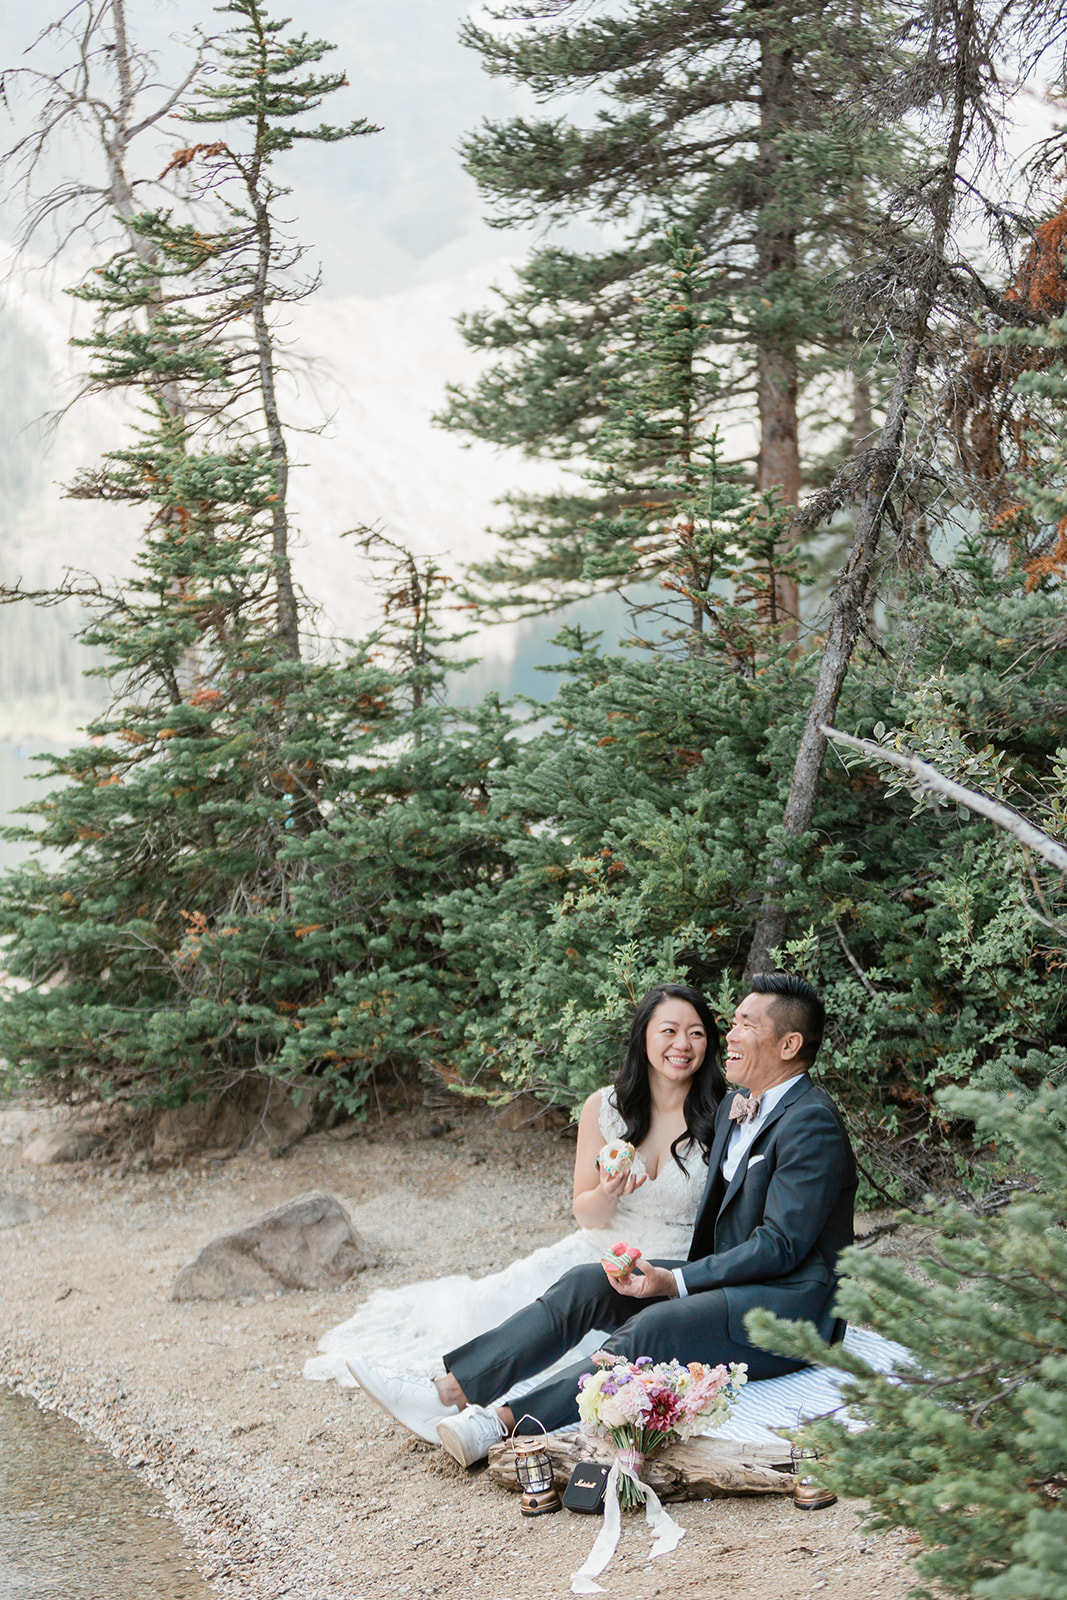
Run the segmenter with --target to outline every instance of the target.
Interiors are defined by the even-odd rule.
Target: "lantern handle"
[[[512,1430],[512,1437],[516,1437],[518,1427],[525,1421],[532,1421],[542,1428],[542,1432],[544,1436],[548,1437],[548,1431],[541,1420],[527,1413],[518,1419]]]

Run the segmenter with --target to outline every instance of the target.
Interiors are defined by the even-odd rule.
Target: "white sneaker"
[[[438,1423],[436,1431],[443,1448],[464,1467],[469,1468],[487,1457],[491,1446],[507,1437],[507,1430],[494,1410],[471,1404],[460,1413]]]
[[[436,1425],[442,1420],[459,1414],[456,1407],[444,1405],[432,1380],[384,1372],[356,1355],[345,1361],[348,1369],[366,1395],[392,1418],[428,1443],[437,1443]]]

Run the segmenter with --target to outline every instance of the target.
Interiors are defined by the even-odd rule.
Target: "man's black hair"
[[[822,1041],[825,1027],[825,1005],[819,991],[808,981],[794,974],[783,972],[755,974],[750,983],[750,992],[774,996],[768,1013],[782,1033],[800,1032],[804,1041],[796,1060],[806,1068],[813,1063]]]

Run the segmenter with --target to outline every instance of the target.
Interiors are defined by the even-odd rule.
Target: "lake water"
[[[46,796],[50,786],[34,779],[44,769],[41,763],[32,758],[42,754],[62,752],[67,746],[60,742],[29,736],[20,739],[7,739],[0,737],[0,827],[21,825],[27,820],[14,814],[20,808]],[[28,855],[28,845],[0,838],[0,869],[21,863]]]
[[[104,710],[108,692],[100,679],[82,677],[83,667],[104,657],[77,644],[71,632],[77,618],[62,608],[42,612],[28,605],[6,607],[0,618],[0,827],[20,824],[27,820],[14,815],[17,809],[46,796],[53,784],[39,780],[45,766],[34,757],[62,752],[85,739],[75,731]],[[472,704],[492,689],[503,697],[522,694],[538,701],[553,698],[559,680],[539,668],[565,659],[549,642],[563,624],[579,622],[587,633],[602,630],[605,650],[614,652],[617,639],[633,631],[628,607],[619,595],[607,594],[562,608],[559,612],[514,625],[500,649],[466,672],[451,676],[448,697],[454,704]],[[23,862],[29,852],[25,843],[0,839],[0,871]],[[654,585],[636,586],[633,596],[642,601],[656,597]],[[492,639],[490,633],[469,641],[473,656]]]
[[[0,1600],[188,1600],[211,1600],[212,1592],[198,1573],[162,1498],[65,1417],[40,1410],[32,1401],[0,1386]]]

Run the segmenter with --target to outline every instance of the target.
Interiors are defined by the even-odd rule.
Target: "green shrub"
[[[866,1323],[907,1347],[912,1360],[893,1377],[874,1373],[864,1363],[823,1346],[811,1328],[799,1329],[760,1312],[750,1316],[750,1329],[763,1345],[848,1367],[847,1400],[868,1428],[853,1433],[831,1419],[806,1428],[804,1437],[824,1454],[819,1476],[839,1493],[868,1500],[867,1526],[908,1528],[923,1540],[915,1565],[922,1578],[950,1592],[1002,1600],[1067,1600],[1067,1089],[1046,1084],[1034,1097],[948,1089],[938,1098],[945,1114],[969,1118],[1031,1177],[1000,1212],[978,1214],[955,1203],[932,1203],[928,1214],[909,1218],[930,1233],[930,1248],[918,1279],[898,1261],[857,1248],[845,1253],[840,1307],[850,1321]]]

